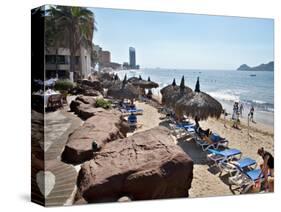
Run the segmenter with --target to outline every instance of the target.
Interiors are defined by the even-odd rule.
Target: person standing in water
[[[252,106],[250,110],[250,114],[249,112],[250,117],[250,121],[254,122],[253,116],[254,114],[254,107]]]
[[[241,118],[242,118],[242,113],[244,109],[243,107],[243,103],[240,103],[240,105],[239,109]]]
[[[238,102],[235,102],[233,106],[233,110],[232,119],[236,119],[237,114],[238,110]]]

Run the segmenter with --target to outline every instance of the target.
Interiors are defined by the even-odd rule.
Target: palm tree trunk
[[[79,56],[80,54],[79,58],[80,56],[79,65],[79,70],[80,68],[79,72],[78,70],[80,78],[83,78],[83,73],[82,75],[83,71],[82,73],[83,61],[81,60],[84,60],[82,53],[82,49],[80,44],[79,49]]]
[[[69,44],[70,52],[70,75],[72,72],[73,76],[73,81],[76,81],[75,70],[75,51],[76,53],[74,41],[75,40],[74,35],[74,28],[72,23],[70,30]]]
[[[73,76],[73,80],[76,81],[75,77],[75,73],[74,75],[75,71],[75,54],[74,56],[72,51],[70,51],[70,75],[72,72]]]
[[[58,71],[58,65],[57,61],[58,53],[58,47],[56,47],[55,54],[55,63],[56,75],[57,77]]]

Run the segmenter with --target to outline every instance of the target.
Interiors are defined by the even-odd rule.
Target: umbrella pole
[[[226,123],[226,113],[224,109],[224,127],[227,128]]]
[[[249,128],[249,122],[250,124],[249,118],[249,114],[248,116],[248,120],[247,118],[248,124],[248,141],[250,137]]]

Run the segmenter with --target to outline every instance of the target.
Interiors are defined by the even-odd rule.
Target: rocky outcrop
[[[266,64],[261,64],[257,66],[251,67],[246,64],[241,65],[237,70],[242,71],[274,71],[274,61],[272,61]]]
[[[83,94],[87,96],[93,96],[102,98],[103,97],[100,91],[99,91],[92,89],[89,89],[85,90]]]
[[[97,91],[103,92],[103,89],[101,84],[99,80],[92,80],[94,81],[88,80],[82,80],[80,84],[80,86],[86,89],[86,88],[90,88]]]
[[[193,162],[187,154],[178,146],[174,142],[168,129],[164,127],[159,127],[145,131],[137,133],[127,138],[108,143],[104,147],[101,151],[96,153],[93,159],[84,163],[81,167],[77,181],[78,195],[88,202],[95,202],[118,201],[121,197],[126,196],[133,200],[144,200],[166,198],[188,197],[188,191],[191,186],[193,175]]]
[[[93,158],[93,152],[100,150],[105,144],[111,141],[122,138],[126,137],[126,133],[129,131],[129,127],[126,122],[122,117],[120,112],[113,110],[108,111],[104,111],[97,113],[92,117],[86,120],[83,125],[72,133],[69,137],[66,145],[64,150],[62,154],[62,160],[68,163],[77,164],[82,163]]]
[[[77,98],[70,103],[70,110],[79,116],[80,118],[85,120],[93,116],[98,113],[103,112],[106,110],[102,108],[96,108],[95,105],[96,101],[95,98],[91,97],[83,96],[78,96]]]
[[[103,87],[100,81],[98,80],[78,80],[77,82],[77,86],[70,90],[69,93],[74,94],[72,95],[77,95],[81,94],[89,96],[102,96],[103,92]]]

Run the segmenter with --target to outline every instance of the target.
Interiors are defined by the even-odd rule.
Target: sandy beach
[[[229,141],[229,148],[235,148],[241,150],[244,157],[250,157],[254,159],[260,164],[261,159],[257,154],[257,149],[263,147],[268,151],[274,153],[274,147],[273,143],[274,133],[273,126],[257,123],[250,123],[249,134],[248,136],[247,120],[242,119],[240,124],[241,130],[232,128],[233,123],[228,115],[226,121],[223,116],[218,119],[210,118],[199,123],[203,129],[209,129],[213,132],[217,133]],[[196,144],[193,139],[177,139],[171,134],[174,139],[170,140],[180,147],[192,160],[194,164],[193,171],[193,178],[189,192],[189,198],[232,195],[239,194],[239,191],[230,189],[228,182],[229,175],[225,173],[220,174],[220,171],[207,160],[207,152],[202,151],[201,147]],[[81,169],[81,164],[73,166],[61,161],[60,156],[64,146],[68,141],[68,134],[79,127],[85,122],[80,119],[71,111],[68,106],[61,110],[47,114],[47,122],[49,119],[47,132],[48,142],[44,144],[47,151],[46,156],[52,162],[46,161],[54,172],[57,166],[63,166],[74,179]],[[128,138],[137,133],[151,129],[161,125],[169,128],[168,122],[164,114],[160,113],[158,109],[160,105],[156,103],[159,99],[153,101],[150,100],[146,102],[135,101],[136,108],[143,110],[143,115],[137,115],[138,127],[132,132],[127,133]],[[74,194],[77,190],[75,184],[76,180],[71,180],[72,184],[68,187],[63,189],[69,191],[63,197],[62,202],[48,202],[48,204],[73,204],[74,200]],[[51,198],[59,192],[61,192],[59,183],[56,183],[48,198]],[[77,96],[68,96],[68,103],[74,100]],[[51,189],[54,183],[48,183],[47,187]],[[59,163],[59,165],[55,164],[53,168],[51,165],[55,162]],[[64,176],[59,173],[53,172],[59,176]],[[63,183],[67,178],[58,181]],[[63,135],[59,132],[66,131]]]
[[[31,9],[31,31],[32,43],[31,106],[32,112],[31,128],[32,132],[31,153],[31,201],[46,206],[73,205],[92,203],[137,201],[162,199],[228,196],[250,193],[274,192],[274,117],[275,113],[274,78],[274,20],[269,19],[261,20],[254,18],[229,17],[225,18],[217,16],[138,11],[121,11],[103,8],[51,5]],[[38,29],[42,29],[38,39]]]
[[[136,107],[139,109],[143,109],[144,112],[143,115],[139,115],[137,116],[138,120],[138,125],[137,129],[133,132],[129,133],[127,133],[127,136],[129,136],[137,132],[139,132],[147,130],[155,127],[159,125],[160,121],[161,114],[159,113],[158,113],[157,109],[146,103],[142,102],[136,102]]]
[[[232,128],[232,122],[228,116],[226,119],[226,128],[224,125],[224,118],[223,116],[219,119],[214,119],[210,118],[205,121],[201,121],[200,124],[203,129],[211,129],[211,131],[217,133],[229,141],[229,148],[235,148],[241,150],[244,157],[250,157],[254,159],[259,163],[261,163],[261,159],[257,154],[257,148],[263,147],[270,152],[274,152],[274,131],[273,126],[271,126],[259,123],[250,123],[249,136],[248,135],[247,120],[242,119],[240,126],[242,130],[239,130]],[[202,151],[202,150],[194,141],[190,140],[178,141],[175,137],[175,142],[191,157],[194,162],[194,175],[191,188],[189,194],[191,198],[196,197],[224,196],[227,195],[239,194],[239,191],[233,191],[229,188],[228,181],[228,174],[224,173],[220,176],[220,172],[216,167],[210,166],[210,162],[206,159],[207,153]],[[138,116],[138,120],[142,127],[138,128],[134,133],[158,126],[163,121],[159,118],[164,116],[158,112],[156,108],[146,103],[136,102],[136,107],[145,110],[143,115]]]

